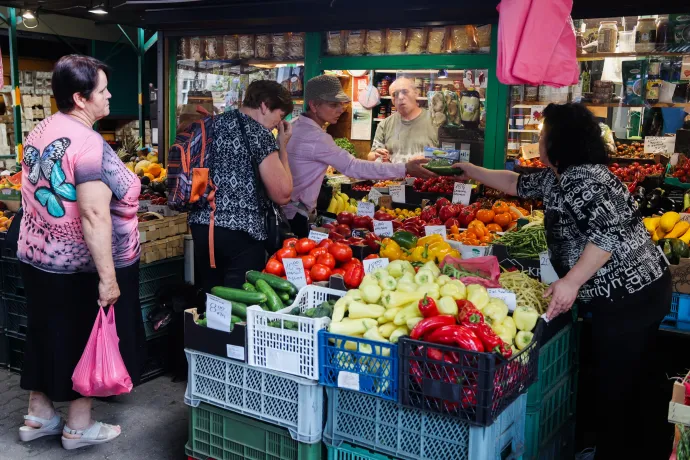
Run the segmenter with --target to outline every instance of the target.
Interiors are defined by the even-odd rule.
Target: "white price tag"
[[[282,260],[285,271],[287,280],[293,283],[298,289],[303,287],[307,285],[303,262],[301,258],[285,258]]]
[[[539,158],[539,143],[534,143],[532,144],[523,144],[521,147],[522,153],[522,158],[527,159]]]
[[[462,259],[467,259],[486,256],[488,253],[490,248],[486,246],[481,246],[461,245],[459,251],[461,255]]]
[[[393,202],[401,203],[405,203],[406,198],[405,193],[405,185],[390,185],[389,188],[389,194],[391,197]]]
[[[292,374],[300,374],[300,366],[299,361],[300,357],[299,353],[285,351],[268,348],[266,350],[266,365],[269,369],[273,369]],[[285,329],[283,332],[287,332]]]
[[[690,213],[680,213],[680,220],[683,221],[690,222]]]
[[[663,136],[660,137],[656,136],[646,136],[644,142],[644,153],[660,153],[669,154],[674,153],[675,147],[675,136],[671,137]]]
[[[245,348],[239,346],[226,344],[227,357],[233,359],[243,361],[245,360]]]
[[[144,212],[148,212],[149,205],[150,207],[151,205],[151,200],[142,200],[140,201],[139,202],[139,207],[137,212],[141,213]]]
[[[206,308],[207,327],[227,332],[229,332],[231,326],[232,304],[231,302],[207,293]]]
[[[377,204],[379,199],[382,195],[377,189],[372,187],[368,195],[370,201],[371,201]]]
[[[328,238],[328,234],[321,232],[310,230],[308,237],[309,239],[314,241],[317,243],[321,242],[323,240]]]
[[[425,226],[425,236],[436,234],[443,236],[445,238],[447,234],[447,228],[443,225],[433,225],[431,226]]]
[[[158,213],[165,216],[167,208],[169,207],[162,205],[149,205],[148,208],[148,212],[153,212]]]
[[[560,279],[551,263],[548,251],[545,251],[539,254],[540,264],[540,273],[541,281],[548,285]]]
[[[339,371],[337,380],[337,384],[339,388],[343,388],[355,391],[360,391],[360,378],[359,374],[354,373],[346,371]]]
[[[441,145],[441,149],[444,150],[455,150],[456,144],[454,143],[446,142],[442,142]]]
[[[373,230],[376,235],[380,237],[389,237],[393,235],[393,226],[391,221],[383,221],[373,220]]]
[[[472,187],[470,184],[455,182],[454,189],[452,199],[453,204],[459,203],[467,206],[470,202]]]
[[[385,268],[389,263],[389,258],[377,258],[375,259],[366,259],[362,261],[364,269],[365,274],[368,274],[380,268]]]
[[[516,296],[514,292],[505,289],[493,288],[488,288],[487,291],[490,297],[498,298],[504,301],[508,307],[511,312],[516,309]]]
[[[358,202],[357,209],[357,215],[362,216],[368,216],[372,218],[374,217],[375,209],[375,204],[371,202]]]
[[[461,146],[459,156],[459,161],[462,162],[469,162],[470,160],[470,152],[471,144],[467,144],[463,143]]]

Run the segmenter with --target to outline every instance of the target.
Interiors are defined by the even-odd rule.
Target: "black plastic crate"
[[[25,297],[26,293],[20,271],[20,264],[18,258],[4,256],[2,259],[2,292],[6,295],[10,295],[18,297]]]
[[[11,296],[3,296],[2,302],[3,301],[6,311],[6,330],[8,335],[12,337],[24,338],[26,334],[27,324],[27,314],[28,314],[26,301],[25,299]]]
[[[142,303],[154,299],[158,292],[162,287],[184,283],[184,257],[176,257],[155,262],[148,264],[140,265],[139,297]]]
[[[398,343],[400,362],[400,387],[401,403],[406,406],[427,411],[449,415],[465,420],[474,425],[490,426],[502,412],[537,380],[540,343],[544,322],[540,320],[535,331],[535,338],[529,346],[507,360],[493,353],[482,353],[463,350],[459,348],[415,340],[402,336]],[[429,357],[429,350],[440,350],[444,357],[443,361],[435,360]]]
[[[147,382],[163,374],[167,371],[169,363],[169,357],[168,336],[162,336],[147,340],[146,360],[142,363],[141,374],[141,383]]]
[[[0,367],[4,368],[4,367],[8,365],[9,361],[9,339],[4,332],[0,332]]]
[[[9,367],[11,371],[17,372],[21,372],[23,368],[24,359],[24,355],[25,341],[23,338],[8,337],[8,357]]]

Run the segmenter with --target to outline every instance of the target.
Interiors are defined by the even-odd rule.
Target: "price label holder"
[[[369,199],[370,200],[375,203],[378,204],[378,200],[383,196],[377,189],[372,187],[368,195]]]
[[[339,388],[344,388],[350,390],[356,391],[360,391],[360,375],[358,374],[346,371],[339,371],[337,380],[337,384]]]
[[[298,258],[284,258],[283,263],[287,280],[294,284],[298,289],[303,287],[307,285],[305,271],[302,259]]]
[[[433,234],[437,234],[443,236],[445,240],[447,233],[447,228],[443,225],[434,225],[432,226],[425,226],[425,235],[428,236]]]
[[[470,202],[472,187],[470,184],[455,182],[454,189],[452,199],[452,203],[455,204],[459,203],[467,206]]]
[[[379,198],[378,203],[380,207],[383,207],[388,208],[392,208],[393,198],[389,195],[383,195]]]
[[[328,238],[328,234],[321,232],[319,232],[314,230],[310,230],[308,237],[310,239],[316,242],[317,243],[321,242],[323,240]]]
[[[380,268],[385,268],[389,263],[389,258],[377,258],[375,259],[367,259],[363,260],[364,272],[368,274]]]
[[[352,232],[352,236],[358,238],[365,238],[368,232],[368,230],[364,229],[353,229]]]
[[[230,331],[231,326],[232,306],[231,302],[207,293],[206,308],[207,327],[226,332]]]
[[[393,202],[400,203],[406,203],[405,189],[405,185],[390,185],[389,188],[389,194]]]
[[[560,280],[550,260],[549,253],[547,250],[539,254],[540,264],[540,273],[541,281],[545,284],[549,285],[558,280]]]
[[[470,160],[470,152],[471,144],[468,144],[462,143],[461,146],[459,153],[459,161],[462,162],[469,162]]]
[[[373,219],[375,211],[375,204],[371,202],[359,202],[357,206],[357,215],[362,216],[368,216],[372,218]]]
[[[489,296],[503,300],[506,304],[511,312],[516,309],[516,294],[513,292],[505,289],[495,288],[488,288],[487,291]]]
[[[389,237],[393,235],[393,226],[391,221],[383,221],[373,220],[373,230],[376,235],[380,237]]]

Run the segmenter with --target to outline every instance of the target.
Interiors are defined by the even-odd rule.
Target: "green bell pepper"
[[[410,232],[406,231],[398,231],[393,234],[392,239],[401,247],[405,249],[411,249],[416,247],[418,239],[415,235]]]

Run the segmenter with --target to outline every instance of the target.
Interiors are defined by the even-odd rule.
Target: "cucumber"
[[[247,282],[242,285],[242,289],[245,291],[250,292],[258,292],[253,284]]]
[[[242,320],[246,320],[247,314],[247,305],[243,303],[235,301],[231,301],[232,305],[232,316],[236,316],[242,319]]]
[[[212,287],[211,293],[226,300],[240,302],[246,304],[259,304],[267,301],[265,294],[258,292],[249,292],[244,290],[224,287],[220,286]]]
[[[272,274],[263,273],[256,271],[248,271],[246,274],[247,281],[256,285],[258,280],[261,279],[274,289],[279,291],[283,291],[293,296],[297,294],[297,288],[290,282]]]
[[[266,302],[271,311],[275,312],[285,307],[284,306],[280,298],[276,293],[272,287],[266,281],[262,279],[258,279],[256,282],[256,286],[257,290],[266,295],[267,299]]]
[[[288,293],[286,292],[277,292],[278,295],[281,300],[285,304],[289,305],[289,299],[290,297]]]
[[[231,318],[231,324],[235,324],[236,323],[245,321],[246,320],[239,317],[240,316],[232,315]]]
[[[453,168],[449,166],[439,166],[424,164],[426,165],[422,165],[424,168],[442,176],[453,176],[461,174],[460,170]]]

